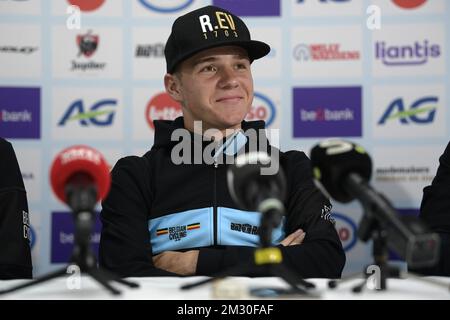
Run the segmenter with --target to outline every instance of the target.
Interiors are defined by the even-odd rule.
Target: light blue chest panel
[[[214,245],[214,214],[213,207],[207,207],[180,212],[149,220],[148,226],[150,234],[152,249],[154,254],[169,250],[179,250],[193,248],[205,247]],[[217,207],[217,245],[223,245],[246,246],[257,247],[259,244],[259,237],[258,233],[260,224],[261,214],[257,212],[244,211],[231,208]],[[272,241],[274,245],[279,244],[284,238],[284,218],[281,225],[272,231]]]

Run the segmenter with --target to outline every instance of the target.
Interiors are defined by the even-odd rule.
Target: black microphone
[[[352,142],[336,139],[324,140],[313,148],[310,155],[315,179],[321,189],[326,191],[336,201],[345,203],[356,199],[361,202],[368,216],[364,217],[358,231],[359,238],[363,241],[367,241],[370,237],[370,231],[373,226],[369,221],[376,221],[387,233],[387,242],[388,248],[394,251],[412,267],[421,267],[435,265],[438,259],[440,239],[438,235],[430,232],[426,226],[416,217],[400,217],[395,209],[386,197],[372,188],[368,182],[371,178],[372,162],[364,148]]]
[[[277,162],[279,159],[264,152],[252,152],[239,155],[236,159],[235,164],[229,167],[227,174],[228,189],[233,199],[239,207],[245,210],[260,212],[262,215],[260,233],[262,247],[271,245],[271,235],[273,228],[278,227],[285,213],[285,209],[283,203],[285,199],[286,189],[286,180],[282,169]],[[274,167],[274,164],[278,169],[269,173],[265,169]]]

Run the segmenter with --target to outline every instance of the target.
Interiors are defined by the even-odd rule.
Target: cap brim
[[[255,40],[249,40],[247,41],[233,41],[217,43],[210,43],[202,47],[197,48],[191,52],[187,52],[182,56],[179,57],[173,64],[168,71],[169,73],[173,73],[174,69],[183,61],[198,53],[207,49],[224,46],[238,46],[244,48],[248,53],[248,55],[252,63],[255,59],[259,59],[267,55],[271,50],[270,46],[263,42]]]

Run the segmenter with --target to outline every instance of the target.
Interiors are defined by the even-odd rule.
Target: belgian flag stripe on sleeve
[[[187,229],[190,230],[195,229],[199,229],[200,227],[200,223],[195,223],[187,225]]]

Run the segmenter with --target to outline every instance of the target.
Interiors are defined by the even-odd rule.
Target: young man
[[[241,19],[229,12],[215,6],[206,6],[176,19],[165,48],[167,71],[164,80],[166,91],[183,107],[183,116],[173,121],[155,121],[155,140],[152,149],[142,157],[127,157],[118,161],[112,172],[112,189],[104,202],[101,216],[103,227],[100,245],[100,265],[124,276],[179,275],[211,275],[251,259],[254,248],[259,245],[258,229],[260,222],[260,213],[240,210],[231,198],[227,185],[227,165],[216,161],[220,153],[231,157],[251,143],[241,134],[250,130],[264,131],[263,121],[249,122],[243,121],[253,101],[253,81],[251,71],[251,63],[269,53],[270,47],[262,42],[251,40],[249,31]],[[302,152],[280,153],[280,162],[287,176],[286,218],[283,224],[273,232],[273,242],[281,248],[287,266],[303,277],[340,277],[345,261],[345,255],[333,224],[328,213],[331,207],[329,201],[314,187],[309,160]],[[181,155],[186,161],[180,163],[177,150],[180,130],[187,133],[187,145],[192,147],[194,155]],[[195,159],[198,155],[213,155],[214,162]],[[222,148],[208,149],[214,142]]]
[[[21,173],[12,145],[4,139],[0,138],[0,279],[11,279],[32,278],[32,267],[29,237],[29,226],[28,207],[26,193]]]

